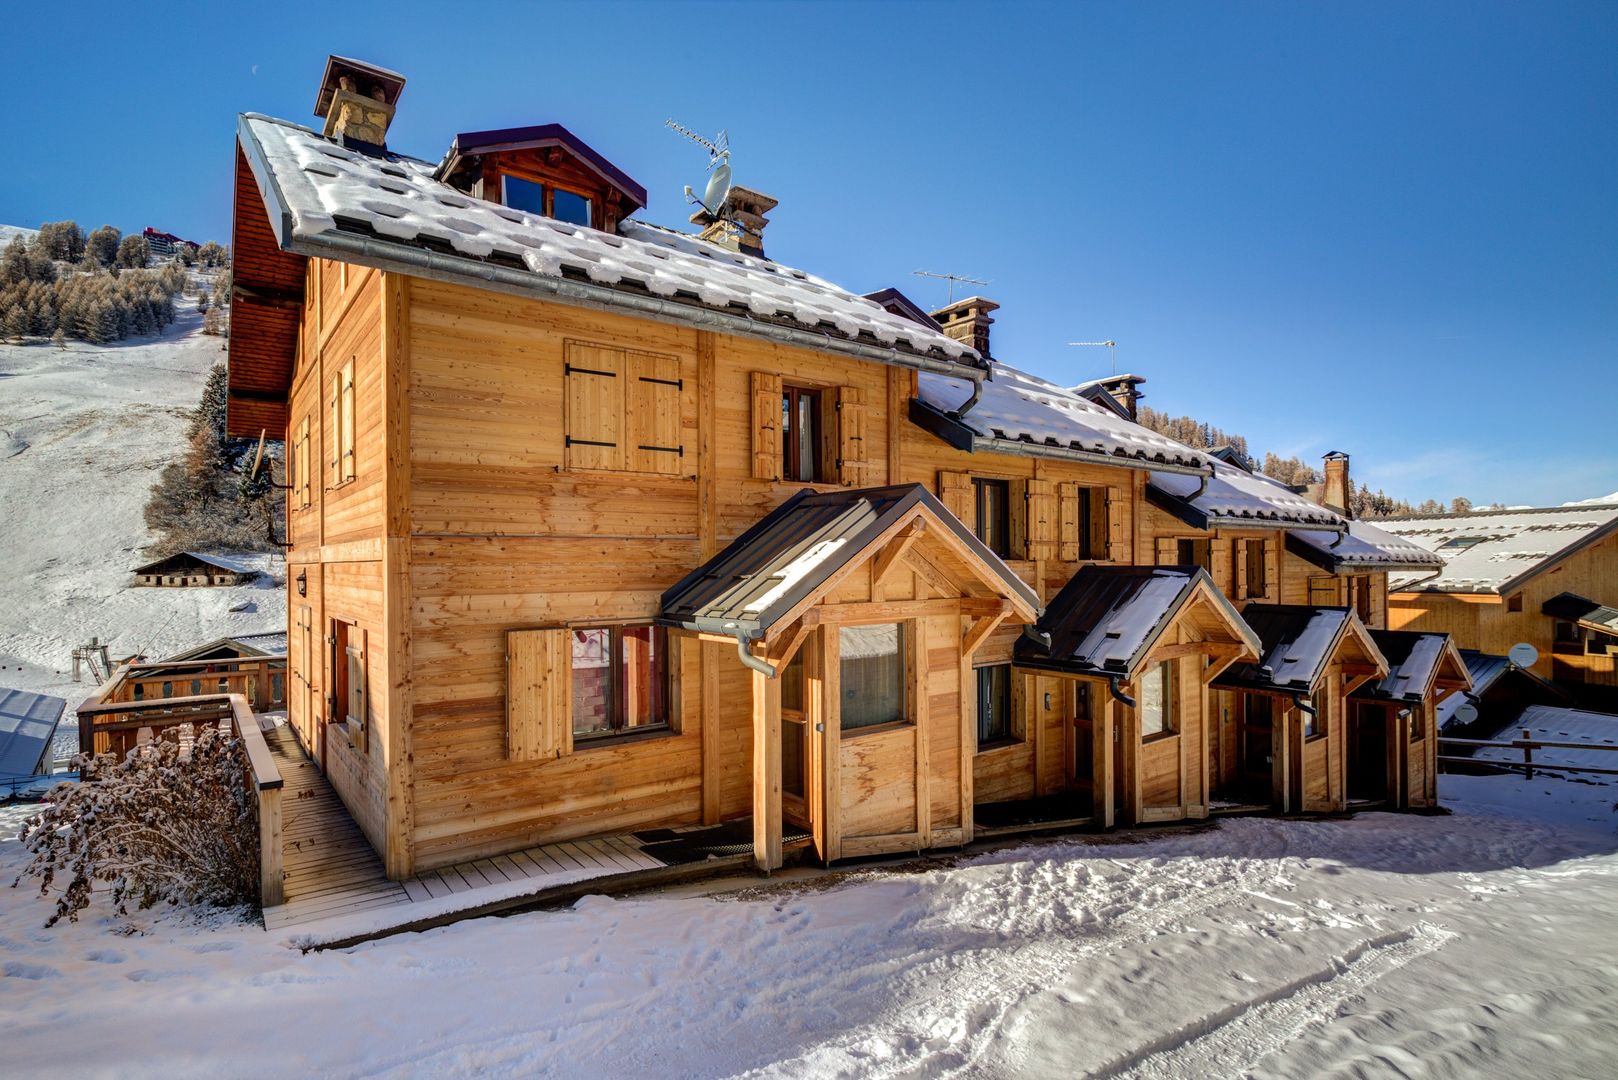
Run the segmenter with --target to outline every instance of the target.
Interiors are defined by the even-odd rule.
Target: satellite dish
[[[1459,725],[1471,725],[1478,720],[1480,714],[1476,705],[1470,702],[1464,702],[1456,708],[1453,714],[1453,720]]]
[[[1508,653],[1508,659],[1519,668],[1531,668],[1537,661],[1539,657],[1537,649],[1532,644],[1521,642],[1512,646]]]

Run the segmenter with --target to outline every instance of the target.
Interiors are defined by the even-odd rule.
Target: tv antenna
[[[731,188],[730,150],[728,143],[728,131],[722,130],[712,141],[688,129],[671,119],[666,119],[665,126],[703,147],[709,154],[708,170],[711,174],[708,180],[702,197],[698,198],[690,185],[685,186],[684,193],[688,202],[698,204],[713,218],[718,219]]]
[[[1104,347],[1108,349],[1111,369],[1111,374],[1117,375],[1116,352],[1116,342],[1112,340],[1104,341],[1078,342],[1067,342],[1068,347]]]
[[[944,280],[948,282],[948,304],[954,303],[953,291],[956,284],[989,285],[990,281],[966,276],[944,273],[939,273],[922,270],[915,270],[912,275]]]

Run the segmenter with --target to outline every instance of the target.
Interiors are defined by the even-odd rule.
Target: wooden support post
[[[823,858],[829,863],[841,858],[841,810],[840,777],[841,754],[840,679],[841,672],[840,637],[836,627],[827,627],[821,630],[817,658],[820,674],[821,735],[824,845]]]
[[[915,782],[914,789],[916,826],[918,837],[918,851],[932,846],[930,806],[930,755],[929,738],[932,730],[928,709],[928,662],[927,619],[917,619],[910,623],[913,640],[908,651],[911,669],[908,675],[910,691],[907,695],[910,712],[909,718],[915,738]]]
[[[755,866],[767,872],[782,866],[782,819],[780,682],[754,670],[752,674],[753,740],[753,821]]]
[[[1096,821],[1102,828],[1111,829],[1116,821],[1113,771],[1115,767],[1113,749],[1117,719],[1118,704],[1104,686],[1098,686],[1097,692],[1105,695],[1098,722],[1095,726],[1092,742],[1092,774],[1093,814]]]
[[[719,665],[721,661],[721,647],[710,642],[700,644],[701,656],[700,683],[701,719],[701,819],[704,825],[718,824],[720,817],[721,770],[720,761],[721,738],[719,728],[720,695],[719,690]]]

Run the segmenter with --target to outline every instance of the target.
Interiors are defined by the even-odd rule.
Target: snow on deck
[[[1568,507],[1503,511],[1485,511],[1428,518],[1379,521],[1379,527],[1438,554],[1445,560],[1440,573],[1394,575],[1389,581],[1389,590],[1477,593],[1497,593],[1516,579],[1554,559],[1567,550],[1618,524],[1618,505],[1583,505]]]
[[[328,1076],[1006,1076],[1421,1075],[1431,1077],[1608,1076],[1618,1035],[1618,819],[1611,808],[1617,788],[1544,778],[1443,776],[1439,788],[1451,816],[1363,813],[1349,820],[1232,819],[1209,826],[1026,843],[963,859],[925,861],[902,875],[866,868],[809,883],[713,896],[689,888],[620,900],[589,896],[565,910],[481,919],[332,952],[299,953],[254,927],[157,911],[117,918],[98,906],[79,923],[41,930],[49,906],[25,888],[0,890],[0,1035],[7,1077],[201,1077],[295,1073]],[[0,841],[0,878],[16,873],[20,845]]]
[[[1529,705],[1519,716],[1488,738],[1496,740],[1514,740],[1520,738],[1525,728],[1534,740],[1588,744],[1591,749],[1545,748],[1534,751],[1535,764],[1618,768],[1618,715],[1547,705]],[[1523,761],[1522,751],[1503,747],[1484,747],[1477,750],[1474,756],[1477,760]]]
[[[241,119],[242,137],[255,143],[287,208],[294,238],[312,241],[339,231],[338,219],[368,227],[379,237],[405,245],[442,244],[465,259],[468,282],[481,282],[489,258],[539,277],[559,280],[572,272],[604,287],[633,286],[662,299],[687,299],[716,310],[740,308],[754,317],[786,320],[819,334],[829,328],[852,340],[865,335],[876,344],[976,363],[977,352],[939,331],[889,313],[874,302],[800,270],[702,241],[693,236],[634,220],[621,222],[618,235],[547,218],[471,197],[432,177],[436,166],[396,154],[385,160],[343,148],[302,126],[249,113]]]

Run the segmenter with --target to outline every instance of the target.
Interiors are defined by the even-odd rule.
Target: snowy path
[[[0,889],[0,1068],[6,1075],[251,1076],[297,1073],[338,1076],[1047,1076],[1605,1076],[1618,1043],[1618,789],[1544,780],[1444,778],[1453,817],[1366,814],[1350,821],[1232,820],[1213,828],[1036,843],[930,867],[723,897],[590,898],[565,911],[475,921],[334,953],[298,955],[252,927],[188,925],[172,917],[107,917],[44,932],[45,906],[23,890]],[[18,860],[17,844],[0,842],[0,880],[9,881]]]

